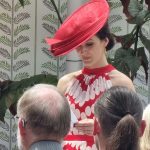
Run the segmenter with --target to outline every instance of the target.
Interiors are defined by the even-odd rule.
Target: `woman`
[[[143,115],[143,121],[144,119],[146,123],[146,127],[143,135],[141,138],[141,150],[150,150],[150,104],[148,104],[144,110]]]
[[[94,110],[99,130],[98,131],[99,149],[104,150],[139,150],[139,137],[143,134],[145,127],[145,123],[142,119],[143,108],[140,100],[136,93],[124,87],[118,86],[111,88],[105,92],[102,96],[96,103],[94,107]]]
[[[109,7],[107,1],[103,0],[94,0],[85,4],[78,9],[71,15],[66,20],[58,30],[52,39],[47,39],[47,43],[51,46],[51,52],[56,56],[64,55],[71,51],[71,50],[76,49],[80,57],[83,61],[84,67],[83,69],[66,75],[59,80],[58,84],[58,88],[65,94],[67,98],[70,103],[70,107],[76,116],[78,121],[71,130],[69,134],[65,139],[64,149],[69,150],[74,150],[78,149],[82,150],[91,149],[96,150],[96,147],[94,143],[93,135],[94,123],[93,119],[94,115],[94,104],[103,92],[109,89],[111,86],[122,85],[134,90],[134,87],[131,80],[127,76],[115,69],[112,65],[108,64],[106,56],[106,50],[110,50],[114,44],[113,39],[108,28],[107,22],[109,14]]]

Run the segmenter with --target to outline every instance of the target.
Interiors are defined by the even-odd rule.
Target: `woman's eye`
[[[94,44],[92,43],[87,43],[86,46],[92,46]]]

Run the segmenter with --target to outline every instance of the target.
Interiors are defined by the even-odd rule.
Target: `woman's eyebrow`
[[[88,42],[93,41],[93,39],[89,39],[89,40],[86,41]]]

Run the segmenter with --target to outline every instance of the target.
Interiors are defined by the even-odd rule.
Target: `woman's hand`
[[[74,124],[74,128],[75,126],[78,130],[80,134],[81,133],[88,135],[93,135],[94,129],[94,120],[92,119],[85,119],[83,120],[82,120]]]

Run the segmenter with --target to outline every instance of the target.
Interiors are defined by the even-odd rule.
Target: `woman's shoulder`
[[[69,73],[63,76],[58,80],[62,82],[67,82],[73,79],[78,75],[81,73],[81,69],[80,71],[76,71],[76,72]]]
[[[133,90],[135,90],[132,80],[126,75],[121,72],[117,70],[112,70],[114,71],[111,71],[109,75],[113,86],[125,86]]]
[[[75,77],[81,73],[81,69],[80,71],[76,71],[76,72],[69,73],[61,77],[58,82],[57,86],[62,93],[65,93],[66,90],[69,85],[70,83],[71,85],[71,83]]]

